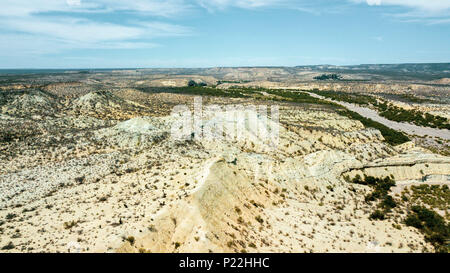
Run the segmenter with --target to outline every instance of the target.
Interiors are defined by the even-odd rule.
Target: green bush
[[[15,248],[15,245],[11,242],[9,242],[9,243],[1,248],[3,250],[10,250]]]
[[[414,227],[418,229],[422,229],[423,227],[422,223],[418,217],[414,214],[411,214],[407,216],[405,220],[405,224],[408,226],[410,226]]]
[[[383,200],[381,204],[381,205],[385,210],[390,211],[391,209],[396,207],[397,205],[393,198],[389,195],[385,195]]]
[[[369,217],[369,219],[374,220],[384,220],[385,218],[385,213],[379,210],[377,210],[373,212]]]
[[[201,87],[206,86],[206,83],[200,82],[202,83],[198,83],[193,80],[190,80],[188,83],[188,87]]]

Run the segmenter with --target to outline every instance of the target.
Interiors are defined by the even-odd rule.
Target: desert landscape
[[[450,218],[450,64],[406,64],[399,65],[322,66],[171,69],[59,70],[1,71],[0,77],[0,252],[131,252],[135,253],[176,252],[293,252],[449,252]],[[204,129],[202,137],[193,128],[175,129],[182,137],[174,138],[174,129],[179,122],[199,110],[194,106],[201,99],[198,127]],[[261,136],[256,130],[276,131],[276,143]],[[258,109],[268,109],[268,116],[261,115]],[[174,112],[177,106],[184,106],[184,111]],[[206,132],[206,127],[212,124],[215,130]],[[256,127],[246,126],[250,119]]]

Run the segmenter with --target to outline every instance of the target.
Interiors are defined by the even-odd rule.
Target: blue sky
[[[265,0],[133,0],[1,0],[0,17],[0,68],[109,68],[132,67],[202,67],[225,66],[289,66],[315,64],[332,64],[341,65],[371,63],[450,62],[450,0]]]

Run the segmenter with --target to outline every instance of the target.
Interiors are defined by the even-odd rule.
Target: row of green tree
[[[325,91],[313,90],[312,92],[325,97],[330,98],[333,100],[340,101],[361,105],[372,105],[377,109],[380,115],[390,120],[400,122],[408,122],[420,126],[444,129],[450,129],[450,124],[447,118],[422,112],[417,110],[408,110],[391,104],[384,101],[382,102],[378,101],[375,97],[367,95],[362,95],[336,91]]]
[[[342,78],[342,76],[338,74],[322,74],[322,75],[314,77],[315,80],[341,80]]]
[[[420,126],[436,128],[443,129],[450,129],[450,124],[447,118],[415,110],[410,110],[399,107],[387,103],[377,104],[377,106],[380,115],[390,120],[401,122],[408,122]]]
[[[310,91],[312,92],[325,97],[338,101],[342,101],[346,102],[360,105],[364,105],[377,104],[377,100],[372,96],[366,95],[362,95],[344,92],[338,91],[320,90],[314,89],[316,90]]]
[[[410,141],[410,140],[406,135],[401,132],[392,129],[382,124],[372,120],[364,117],[355,112],[346,109],[344,110],[338,111],[339,114],[355,120],[359,120],[365,127],[369,127],[374,128],[379,130],[383,136],[386,142],[392,145],[398,145]]]
[[[183,94],[194,95],[205,96],[228,97],[241,98],[248,97],[248,95],[244,94],[240,91],[235,89],[218,89],[209,87],[199,86],[188,86],[184,87],[136,87],[138,90],[149,93],[164,93]]]
[[[141,91],[153,93],[158,93],[165,92],[169,93],[186,94],[206,96],[214,96],[239,98],[254,97],[255,93],[264,92],[273,95],[272,100],[279,101],[284,101],[298,103],[303,103],[329,105],[338,109],[338,114],[355,120],[359,120],[364,126],[374,128],[379,130],[383,136],[386,142],[392,145],[398,145],[409,141],[409,138],[402,133],[389,128],[381,124],[370,119],[365,118],[358,114],[352,111],[350,111],[337,104],[313,97],[307,93],[299,91],[291,91],[257,88],[249,88],[241,87],[237,88],[223,89],[200,86],[188,86],[186,87],[138,87]],[[332,91],[324,91],[328,93]],[[318,93],[322,95],[326,93]]]

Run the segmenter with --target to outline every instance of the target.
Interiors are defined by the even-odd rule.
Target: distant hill
[[[153,75],[178,76],[182,75],[211,76],[219,80],[237,81],[249,81],[260,80],[275,81],[298,80],[309,80],[305,75],[311,74],[309,81],[314,77],[326,74],[343,75],[345,80],[397,80],[420,81],[435,81],[438,85],[443,78],[450,78],[450,63],[411,63],[409,64],[367,64],[343,66],[329,65],[312,65],[289,67],[270,66],[262,67],[223,67],[201,68],[146,68],[100,69],[18,69],[0,70],[0,83],[4,82],[15,81],[24,77],[33,78],[37,81],[44,81],[41,75],[45,75],[53,81],[58,77],[66,78],[71,76],[74,80],[77,77],[83,78],[87,75],[102,74],[112,74],[118,76],[138,76]]]
[[[411,63],[409,64],[366,64],[345,66],[325,65],[297,66],[294,68],[307,71],[318,71],[334,73],[359,74],[371,74],[388,77],[393,79],[412,80],[410,79],[430,80],[434,80],[450,77],[450,63]]]

